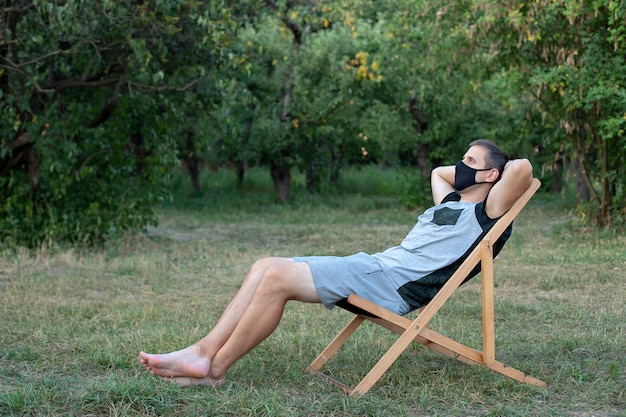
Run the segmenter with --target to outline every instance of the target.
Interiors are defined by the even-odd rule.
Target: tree
[[[415,135],[408,106],[410,97],[394,77],[385,78],[382,74],[387,44],[379,22],[380,5],[370,1],[354,0],[350,2],[288,2],[281,6],[274,2],[266,2],[271,13],[258,17],[240,33],[239,40],[246,49],[246,65],[242,66],[246,74],[237,77],[249,90],[254,99],[254,118],[246,122],[246,143],[259,151],[259,159],[269,165],[275,184],[282,183],[283,196],[279,199],[286,201],[290,169],[296,166],[305,171],[307,189],[312,192],[338,180],[340,167],[346,162],[396,162],[399,148]],[[384,3],[385,9],[392,9],[391,3]],[[242,108],[236,113],[250,113]]]
[[[202,3],[184,0],[147,3],[132,1],[89,2],[70,0],[56,2],[11,0],[4,2],[0,11],[0,118],[3,128],[0,134],[0,240],[30,245],[53,239],[92,243],[127,229],[135,230],[155,221],[151,206],[166,197],[165,182],[170,168],[176,164],[176,139],[185,128],[175,130],[176,113],[186,96],[221,58],[219,52],[229,35],[230,25],[226,4],[218,0]]]
[[[466,23],[468,36],[476,42],[488,41],[493,64],[505,68],[510,77],[511,85],[540,103],[544,118],[555,122],[560,128],[556,146],[543,143],[544,147],[555,151],[555,159],[563,159],[562,165],[570,164],[570,169],[578,178],[578,195],[584,202],[578,207],[581,215],[599,225],[623,224],[626,219],[626,180],[624,165],[626,161],[625,130],[626,86],[626,25],[626,9],[623,2],[606,0],[587,2],[572,0],[563,1],[544,0],[533,2],[508,2],[475,1],[473,18]]]

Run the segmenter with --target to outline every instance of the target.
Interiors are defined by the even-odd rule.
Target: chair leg
[[[495,361],[495,322],[494,299],[494,286],[493,257],[491,241],[485,240],[481,241],[481,268],[482,290],[483,351],[483,360],[486,365],[492,365]]]
[[[310,373],[317,373],[323,366],[338,350],[365,320],[363,316],[357,314],[318,356],[311,364],[307,370]]]
[[[370,371],[350,393],[350,396],[355,396],[364,394],[372,387],[414,340],[418,337],[420,332],[429,324],[429,320],[423,322],[422,327],[418,326],[407,328],[374,366]],[[414,323],[419,322],[417,319]]]

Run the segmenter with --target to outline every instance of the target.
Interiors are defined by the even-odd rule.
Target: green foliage
[[[229,44],[233,28],[225,2],[218,0],[202,3],[184,0],[139,4],[130,1],[93,3],[70,0],[59,3],[16,1],[1,10],[0,65],[0,123],[4,127],[0,133],[0,241],[33,246],[52,240],[91,244],[118,235],[126,230],[138,230],[155,221],[153,206],[168,195],[165,187],[170,171],[177,163],[178,138],[184,138],[190,126],[204,126],[187,120],[187,114],[201,113],[204,104],[192,89],[201,87],[206,91],[211,82],[199,82],[222,59],[221,54]]]
[[[28,185],[28,179],[20,172],[13,172],[9,178],[2,178],[4,189],[8,196],[1,208],[0,222],[3,241],[31,245],[53,240],[87,244],[97,242],[108,237],[115,237],[125,230],[139,229],[156,221],[151,208],[169,194],[164,187],[167,182],[169,169],[177,162],[172,151],[174,144],[163,132],[163,126],[158,126],[158,121],[142,119],[138,113],[132,109],[135,104],[130,98],[124,98],[119,105],[127,111],[117,113],[109,122],[117,131],[118,135],[111,135],[107,129],[100,127],[93,129],[76,129],[73,133],[80,137],[80,141],[69,140],[56,122],[43,132],[36,148],[39,161],[39,179],[34,190]],[[127,139],[134,136],[142,139],[139,147],[134,150]],[[144,111],[148,109],[146,96],[142,101]]]
[[[424,173],[430,169],[429,158],[432,151],[428,149],[427,155],[417,155],[425,149],[415,146],[418,138],[412,126],[415,122],[406,110],[414,85],[422,86],[428,74],[414,73],[422,54],[409,55],[409,44],[421,49],[423,36],[416,34],[406,42],[397,27],[397,18],[403,18],[405,29],[415,25],[419,17],[409,13],[413,4],[402,4],[399,12],[394,7],[365,0],[306,7],[296,2],[262,15],[239,33],[240,49],[245,51],[236,76],[237,84],[250,92],[229,116],[237,118],[235,135],[225,135],[228,155],[243,155],[236,160],[255,160],[287,167],[297,166],[308,173],[307,188],[318,191],[337,181],[340,169],[346,164],[377,162],[382,165],[405,164],[414,165],[419,157],[424,160],[422,168]],[[458,138],[458,149],[446,149],[457,158],[467,144],[465,138]],[[296,45],[294,26],[304,30]],[[244,125],[250,133],[246,135]]]
[[[0,239],[30,245],[50,239],[91,242],[151,224],[153,204],[167,197],[165,188],[170,170],[181,158],[192,171],[201,162],[212,167],[237,163],[241,180],[245,164],[267,166],[290,188],[295,169],[305,174],[304,189],[324,193],[337,187],[344,168],[351,165],[405,166],[414,168],[426,182],[433,166],[455,163],[471,140],[484,137],[498,143],[513,156],[530,157],[546,188],[553,192],[578,192],[580,218],[599,225],[623,225],[626,219],[625,73],[626,37],[624,2],[601,0],[591,2],[542,0],[533,2],[478,0],[465,2],[361,0],[311,2],[303,0],[284,2],[171,0],[140,4],[130,1],[89,3],[73,0],[61,2],[13,0],[0,17],[0,230]],[[406,204],[415,197],[407,191]]]
[[[626,44],[623,24],[626,12],[622,2],[603,0],[588,2],[569,1],[561,2],[546,0],[532,3],[516,2],[477,2],[477,9],[483,14],[471,36],[476,41],[487,41],[498,54],[493,54],[493,62],[507,69],[517,88],[537,99],[544,118],[560,129],[560,134],[549,137],[541,144],[545,150],[553,152],[553,159],[564,165],[573,161],[578,170],[574,173],[579,180],[579,193],[583,202],[579,208],[582,218],[598,225],[623,225],[626,217],[624,209],[626,184],[624,166],[626,154],[623,144],[625,135],[626,76],[623,69],[626,65]]]

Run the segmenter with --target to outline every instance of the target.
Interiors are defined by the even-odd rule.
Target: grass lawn
[[[179,183],[177,203],[159,207],[160,225],[141,235],[97,249],[41,248],[35,251],[17,250],[0,252],[0,416],[314,416],[560,416],[587,417],[626,416],[626,249],[626,237],[620,233],[590,230],[576,225],[559,198],[538,194],[518,218],[513,237],[496,261],[496,358],[549,383],[548,388],[529,387],[477,366],[469,366],[416,345],[406,351],[367,395],[353,399],[325,381],[302,372],[352,315],[339,309],[329,311],[318,305],[288,304],[282,323],[274,334],[230,369],[227,384],[217,389],[201,387],[180,388],[148,374],[139,364],[138,351],[163,352],[183,348],[206,334],[238,288],[250,265],[258,258],[271,255],[350,254],[360,250],[374,252],[398,243],[412,225],[418,212],[402,208],[393,197],[393,178],[376,178],[376,187],[359,187],[359,180],[346,187],[352,191],[313,199],[297,192],[290,206],[273,205],[270,189],[250,186],[234,193],[219,175],[204,177],[204,197],[186,197],[186,184]],[[481,347],[479,277],[458,291],[431,324],[435,330],[468,344]],[[357,382],[394,339],[388,331],[367,324],[357,333],[360,337],[349,344],[324,368],[346,382]]]

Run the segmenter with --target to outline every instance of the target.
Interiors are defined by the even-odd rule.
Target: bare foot
[[[140,352],[140,358],[142,365],[152,373],[159,376],[168,378],[183,377],[202,379],[208,376],[211,362],[210,359],[199,354],[193,346],[181,350],[164,354],[149,354],[144,352]]]
[[[225,378],[218,379],[214,379],[209,377],[200,378],[182,377],[162,377],[163,381],[171,382],[183,387],[192,386],[207,386],[216,388],[220,386],[225,383]]]

